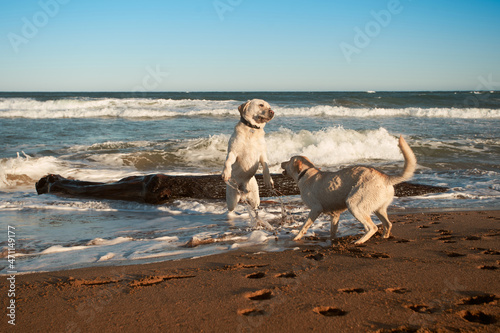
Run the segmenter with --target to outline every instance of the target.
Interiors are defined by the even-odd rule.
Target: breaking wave
[[[0,98],[0,118],[55,119],[70,118],[146,118],[193,117],[201,116],[210,117],[217,117],[231,115],[236,117],[238,113],[237,108],[241,101],[230,100],[164,99],[131,98],[127,99],[113,98],[82,98],[51,100],[41,101],[29,98]],[[393,108],[370,108],[324,105],[319,105],[307,107],[293,107],[289,105],[274,105],[277,117],[312,116],[349,117],[369,118],[374,117],[402,117],[435,118],[491,119],[500,118],[500,109],[478,108],[425,108],[415,107]]]
[[[227,153],[229,135],[219,134],[204,138],[188,139],[171,142],[150,142],[146,141],[130,142],[107,142],[85,146],[81,145],[69,147],[58,156],[30,156],[22,153],[13,158],[0,159],[0,189],[33,184],[40,178],[47,174],[54,173],[67,177],[89,181],[113,181],[127,176],[155,172],[174,174],[213,173],[220,172]],[[345,129],[341,127],[332,127],[316,131],[303,130],[296,132],[284,128],[268,134],[266,139],[271,172],[280,172],[280,163],[295,155],[306,155],[316,164],[324,166],[334,166],[350,163],[359,163],[369,160],[402,160],[396,138],[388,133],[386,129],[382,128],[376,130],[358,131]]]

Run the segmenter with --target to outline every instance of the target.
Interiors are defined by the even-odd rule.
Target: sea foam
[[[33,157],[21,152],[14,158],[6,158],[0,159],[0,189],[13,189],[28,186],[34,186],[37,181],[42,177],[49,174],[59,174],[67,178],[72,178],[81,180],[103,182],[117,180],[133,174],[133,170],[115,169],[117,170],[106,168],[90,163],[88,165],[52,156]]]
[[[179,174],[175,171],[179,166],[183,169],[190,168],[199,174],[220,172],[227,153],[229,135],[219,134],[203,138],[179,140],[175,145],[143,141],[135,142],[107,142],[88,146],[82,145],[69,147],[63,156],[57,157],[50,156],[34,157],[22,153],[13,158],[0,159],[0,189],[15,188],[21,186],[31,186],[42,177],[48,174],[59,174],[64,177],[87,181],[108,182],[134,175],[141,175],[166,170],[162,173]],[[397,145],[397,139],[382,127],[376,130],[358,131],[346,129],[342,127],[330,127],[316,131],[302,130],[298,132],[285,128],[266,134],[268,157],[272,172],[281,172],[280,164],[295,155],[304,155],[320,166],[337,166],[348,163],[360,163],[372,160],[403,160]],[[85,156],[84,160],[76,160],[75,156],[81,157]],[[181,171],[180,174],[189,174]]]
[[[40,101],[28,98],[0,98],[0,118],[58,119],[63,118],[163,118],[184,116],[188,117],[211,116],[215,117],[228,116],[239,117],[237,109],[241,102],[232,100],[209,100],[185,99],[179,100],[134,98],[129,99],[109,98],[86,98]],[[495,119],[500,117],[500,109],[476,108],[425,108],[415,107],[393,108],[382,108],[374,107],[370,108],[329,105],[319,105],[308,107],[292,107],[288,105],[273,105],[277,117],[312,116],[351,117],[367,118],[376,117],[406,117],[429,118]]]

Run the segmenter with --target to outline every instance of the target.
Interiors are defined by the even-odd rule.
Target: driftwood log
[[[225,199],[226,185],[219,175],[187,176],[171,176],[160,174],[128,177],[112,183],[89,182],[64,178],[60,175],[50,174],[40,179],[36,184],[37,194],[51,193],[82,197],[133,201],[154,204],[161,204],[173,199],[184,198],[209,199]],[[395,186],[395,195],[399,197],[421,195],[429,193],[438,193],[445,192],[447,188],[415,184],[405,182]],[[298,188],[292,179],[279,174],[273,174],[274,188],[280,195],[296,195],[300,193]],[[256,175],[261,197],[275,197],[277,193],[265,188],[262,175]]]

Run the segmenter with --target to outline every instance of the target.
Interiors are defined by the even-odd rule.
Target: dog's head
[[[285,176],[291,177],[296,181],[298,181],[299,175],[304,171],[310,168],[314,168],[314,165],[307,157],[303,156],[294,156],[288,161],[281,163],[281,168],[284,169],[283,174]]]
[[[274,112],[266,101],[259,99],[248,100],[245,104],[240,105],[238,109],[242,118],[252,125],[262,128],[268,122],[274,117]]]

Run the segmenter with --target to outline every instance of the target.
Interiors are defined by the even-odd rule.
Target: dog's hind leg
[[[369,213],[360,210],[355,206],[349,205],[348,203],[348,208],[351,213],[357,220],[363,224],[365,230],[365,234],[359,239],[354,243],[357,244],[361,244],[365,242],[373,236],[378,230],[377,226],[372,221]]]
[[[248,192],[245,197],[249,205],[255,210],[259,207],[260,203],[259,188],[255,177],[252,177],[249,181],[247,185],[247,190]]]
[[[238,190],[227,184],[226,189],[226,200],[228,211],[231,212],[235,209],[239,201],[241,196]]]
[[[375,209],[374,205],[377,202],[366,197],[366,190],[358,187],[354,187],[351,191],[346,201],[346,205],[348,209],[351,213],[357,220],[363,224],[365,230],[365,234],[359,239],[354,244],[361,244],[365,242],[373,236],[378,230],[377,226],[373,222],[370,216]]]
[[[355,240],[355,244],[361,244],[365,242],[371,238],[378,230],[377,226],[376,226],[368,215],[364,216],[357,216],[353,214],[361,223],[363,223],[366,232],[361,238],[356,241]]]
[[[383,236],[384,238],[388,238],[390,236],[390,232],[392,227],[392,223],[389,220],[387,214],[387,208],[384,206],[374,213],[376,214],[376,215],[382,223],[383,227]]]
[[[319,216],[321,214],[321,210],[311,210],[308,216],[307,220],[300,231],[294,239],[294,241],[297,241],[301,239],[313,223]]]

